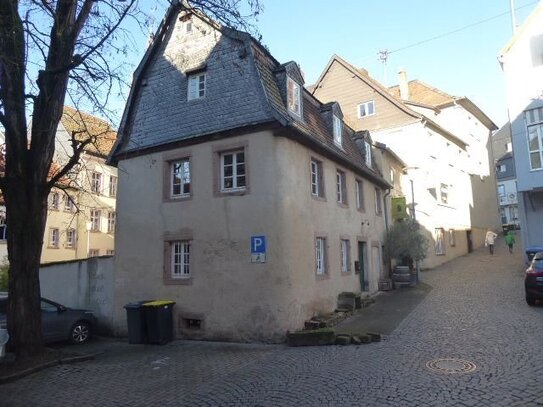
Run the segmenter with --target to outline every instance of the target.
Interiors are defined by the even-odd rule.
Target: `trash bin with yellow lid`
[[[147,330],[147,341],[151,344],[164,344],[173,340],[173,307],[176,302],[169,300],[154,300],[142,304],[142,308],[144,312]]]

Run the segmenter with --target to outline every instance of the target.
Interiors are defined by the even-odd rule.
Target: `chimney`
[[[400,98],[404,100],[409,100],[410,97],[409,92],[409,87],[407,79],[407,77],[405,69],[401,68],[400,68],[398,73],[399,77],[399,82]]]

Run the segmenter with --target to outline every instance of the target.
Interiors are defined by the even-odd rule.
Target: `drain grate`
[[[447,358],[445,359],[437,359],[430,361],[426,363],[426,367],[430,370],[436,372],[450,374],[458,374],[469,373],[475,371],[477,367],[473,362],[468,361],[460,359]]]

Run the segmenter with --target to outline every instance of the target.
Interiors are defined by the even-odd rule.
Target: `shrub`
[[[414,261],[422,261],[426,256],[429,243],[427,238],[421,234],[418,222],[412,219],[406,219],[391,226],[387,234],[385,241],[385,253],[388,259],[395,259],[398,264],[406,266],[412,267]]]
[[[8,289],[8,278],[9,264],[5,258],[2,263],[0,265],[0,291],[7,291]]]

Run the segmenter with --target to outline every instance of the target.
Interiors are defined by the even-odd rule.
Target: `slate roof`
[[[313,146],[329,156],[369,178],[376,184],[384,188],[391,187],[374,168],[368,168],[353,138],[355,132],[344,124],[343,129],[344,148],[337,147],[334,142],[331,123],[327,123],[321,109],[323,105],[300,84],[303,116],[302,120],[289,114],[286,105],[286,87],[283,82],[287,71],[294,72],[300,69],[291,62],[281,65],[265,47],[248,34],[228,28],[221,27],[201,15],[193,13],[216,29],[220,30],[222,34],[244,43],[255,68],[251,73],[255,77],[263,108],[259,106],[261,122],[273,122],[291,131],[290,133],[305,143]],[[165,37],[164,32],[155,35],[156,40],[151,46],[135,73],[134,81],[125,110],[119,131],[123,140],[118,140],[108,162],[114,163],[123,157],[131,154],[145,154],[145,150],[157,147],[150,144],[145,145],[139,144],[137,151],[123,150],[129,144],[131,135],[130,116],[134,112],[133,106],[138,100],[140,81],[148,65],[152,63],[154,50],[161,46],[161,42]],[[183,140],[207,135],[204,130],[191,134],[185,134],[180,138],[179,133],[167,140],[161,140],[164,150],[171,144]],[[172,7],[168,11],[164,21],[169,21],[181,11],[180,7]],[[247,126],[255,125],[255,120],[242,123],[238,121],[235,128],[241,129]],[[236,111],[241,118],[254,116],[243,111]],[[253,104],[246,108],[251,112],[257,108]],[[167,29],[168,24],[164,23],[163,31]],[[166,114],[161,120],[167,120]],[[231,128],[224,128],[221,130],[231,130]],[[209,134],[217,133],[209,130]]]
[[[115,142],[117,135],[109,123],[97,117],[68,106],[64,106],[63,113],[61,119],[61,123],[70,135],[75,131],[75,138],[79,141],[87,140],[90,136],[96,139],[86,146],[84,150],[89,153],[105,157],[109,154]]]

